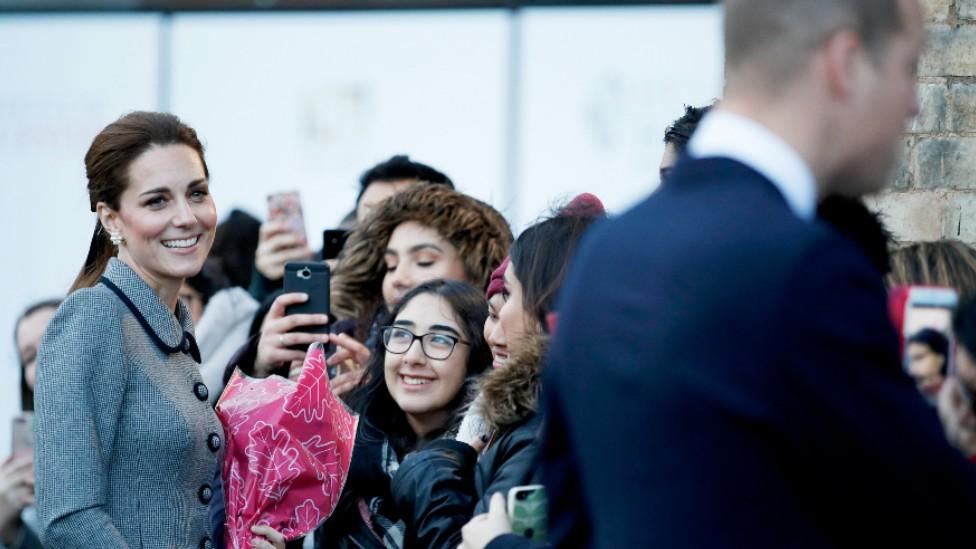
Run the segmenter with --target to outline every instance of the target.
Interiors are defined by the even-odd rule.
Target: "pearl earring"
[[[113,245],[118,246],[125,242],[125,239],[118,233],[112,232],[114,233],[110,233],[110,240]]]

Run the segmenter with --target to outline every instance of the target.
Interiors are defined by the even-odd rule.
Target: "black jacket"
[[[453,440],[439,440],[407,457],[398,471],[391,486],[392,496],[417,547],[446,548],[454,549],[461,543],[461,528],[475,515],[485,513],[491,496],[498,491],[505,497],[511,488],[522,485],[542,483],[538,464],[540,441],[541,417],[534,412],[538,397],[538,375],[545,343],[540,339],[531,339],[514,357],[507,368],[490,372],[482,384],[480,403],[474,404],[492,427],[494,434],[480,457],[469,444]],[[513,536],[499,536],[489,547],[539,547],[536,543]],[[517,541],[518,545],[507,545]]]

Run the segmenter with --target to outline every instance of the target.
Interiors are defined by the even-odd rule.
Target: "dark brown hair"
[[[546,330],[546,316],[554,311],[557,295],[568,271],[577,246],[584,234],[595,221],[606,217],[601,205],[601,209],[593,209],[572,213],[561,212],[526,229],[513,244],[510,251],[511,264],[515,274],[522,287],[522,304],[525,311],[539,322],[542,329]]]
[[[172,114],[137,111],[125,115],[107,126],[95,138],[85,156],[86,172],[91,212],[96,212],[98,203],[103,202],[116,211],[119,206],[119,198],[129,185],[129,170],[133,162],[151,147],[178,144],[189,146],[199,154],[206,175],[209,179],[209,173],[204,156],[204,149],[194,129],[185,124]],[[96,221],[88,256],[70,291],[94,285],[103,272],[110,258],[117,254],[117,250],[102,227],[100,221]]]

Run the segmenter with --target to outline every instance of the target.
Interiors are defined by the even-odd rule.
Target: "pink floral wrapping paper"
[[[251,526],[268,525],[280,531],[289,541],[312,531],[334,511],[348,474],[358,420],[331,391],[326,370],[324,350],[322,344],[313,344],[307,353],[301,375],[296,383],[278,376],[261,379],[250,378],[235,370],[215,409],[224,429],[226,449],[222,472],[226,510],[225,538],[227,548],[242,549],[251,547]]]

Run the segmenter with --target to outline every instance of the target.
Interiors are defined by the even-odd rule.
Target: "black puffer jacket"
[[[537,460],[540,444],[541,417],[536,414],[539,392],[539,373],[546,342],[541,338],[530,338],[514,356],[506,368],[489,372],[482,381],[480,398],[474,405],[492,429],[493,435],[480,458],[469,444],[453,440],[439,440],[407,457],[401,465],[391,485],[391,494],[407,526],[407,532],[417,547],[455,548],[461,543],[461,529],[474,515],[486,512],[492,494],[499,492],[505,495],[513,487],[541,481]],[[534,547],[539,545],[513,536],[501,536],[492,542],[488,547]]]

